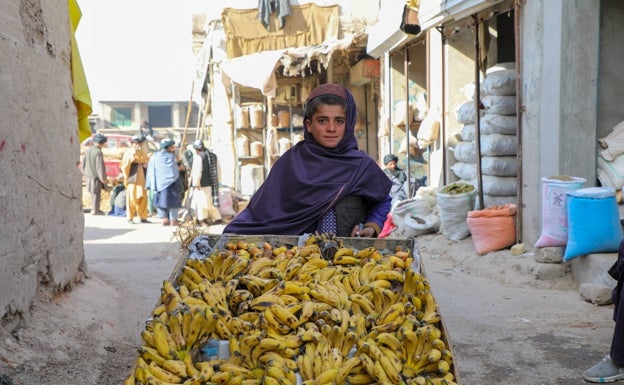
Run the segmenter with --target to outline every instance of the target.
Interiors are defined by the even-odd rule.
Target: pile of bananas
[[[426,278],[410,268],[412,260],[411,252],[400,248],[384,253],[371,246],[360,250],[342,246],[341,242],[330,260],[323,258],[318,235],[309,239],[304,246],[293,247],[232,241],[203,259],[187,259],[175,282],[163,281],[159,303],[141,335],[143,340],[134,368],[124,384],[265,384],[269,385],[374,384],[439,384],[456,385],[452,369],[452,355],[443,338],[437,307]],[[210,340],[228,341],[228,359],[201,357],[200,349]]]

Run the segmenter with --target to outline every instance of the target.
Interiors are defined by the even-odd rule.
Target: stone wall
[[[70,28],[67,0],[5,0],[0,3],[0,123],[0,317],[5,322],[28,317],[28,310],[35,296],[48,296],[71,287],[84,268],[83,230],[84,224],[81,201],[82,177],[77,165],[79,158],[79,145],[76,113],[72,98],[72,85],[70,67]]]

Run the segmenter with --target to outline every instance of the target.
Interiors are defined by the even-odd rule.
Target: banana
[[[352,256],[354,255],[354,251],[353,248],[347,247],[340,247],[336,252],[334,256],[334,258],[338,258],[344,256]]]
[[[373,303],[367,298],[361,294],[354,293],[349,296],[349,299],[354,303],[358,305],[364,313],[365,314],[371,314],[376,312]]]
[[[356,252],[354,255],[355,258],[362,259],[369,258],[376,250],[377,249],[373,246],[369,246]]]
[[[344,255],[338,257],[334,256],[333,263],[335,265],[358,265],[361,263],[361,259],[357,258],[358,257]]]
[[[271,377],[278,381],[278,385],[286,381],[286,374],[284,371],[283,367],[279,365],[274,361],[269,361],[265,367],[265,375],[269,377]]]
[[[341,352],[343,356],[344,357],[348,357],[352,349],[355,345],[358,338],[358,334],[351,330],[347,332],[347,333],[343,340],[343,343],[341,348]]]
[[[208,323],[207,315],[210,313],[210,318],[213,318],[213,314],[208,308],[205,312],[197,311],[192,313],[192,318],[188,327],[188,329],[185,335],[186,344],[190,347],[191,346],[195,346],[196,341],[208,330],[204,330]]]
[[[399,282],[404,282],[404,275],[402,272],[395,270],[383,270],[379,271],[376,271],[372,276],[372,280],[374,281],[379,280],[383,280]]]
[[[181,378],[185,378],[188,377],[186,366],[184,362],[180,360],[165,360],[160,366],[164,369],[168,371]]]
[[[352,374],[347,376],[347,380],[349,384],[354,385],[365,385],[370,384],[377,383],[376,378],[372,376],[371,376],[367,373],[359,373],[357,374]]]
[[[381,325],[398,320],[402,323],[405,315],[405,308],[403,302],[397,302],[390,306],[391,307],[386,307],[381,313],[379,317],[376,322],[377,325]]]
[[[166,326],[160,321],[154,320],[153,325],[153,338],[155,347],[159,354],[166,359],[173,359],[175,356],[175,343],[172,338],[168,331]]]
[[[229,318],[228,323],[228,327],[232,332],[236,336],[240,335],[252,330],[254,327],[253,321],[249,321],[237,316]]]
[[[218,371],[213,374],[210,378],[210,382],[212,382],[221,385],[230,384],[234,381],[232,381],[234,374],[230,372],[220,371]]]
[[[144,342],[150,347],[155,347],[153,337],[153,333],[145,329],[143,329],[140,334]]]
[[[185,369],[188,376],[192,378],[196,378],[200,375],[200,371],[195,367],[190,354],[188,354],[184,356],[182,360],[185,366]],[[204,378],[208,378],[210,377],[206,377]]]
[[[398,384],[400,378],[400,367],[395,366],[396,358],[394,361],[390,358],[397,355],[392,352],[382,352],[375,342],[369,339],[364,345],[363,348],[364,350],[368,350],[372,358],[375,360],[375,364],[379,363],[382,367],[383,371],[392,384]],[[383,382],[382,378],[378,375],[378,379]],[[377,374],[377,368],[376,371]]]
[[[283,294],[296,296],[300,296],[304,294],[309,294],[310,290],[310,288],[296,281],[284,281],[284,287],[282,293]]]
[[[338,298],[333,294],[325,287],[320,285],[315,285],[310,291],[310,296],[321,302],[328,304],[331,307],[337,307],[342,308],[340,298]]]
[[[307,245],[298,250],[298,251],[296,255],[303,258],[307,258],[311,255],[316,253],[318,254],[320,253],[320,249],[318,245],[317,244],[313,244],[311,245]]]
[[[263,270],[267,268],[272,268],[276,266],[276,261],[271,258],[265,257],[261,257],[251,262],[249,266],[246,274],[256,276]]]
[[[273,311],[269,308],[265,309],[263,313],[261,313],[262,318],[267,324],[268,328],[274,330],[277,334],[281,334],[285,335],[291,332],[292,329],[287,325],[281,322],[277,317]]]
[[[450,371],[450,367],[449,363],[443,360],[438,360],[438,361],[427,364],[423,369],[423,373],[431,373],[440,374],[444,375]]]
[[[178,376],[159,366],[155,362],[151,362],[148,366],[149,372],[155,377],[162,381],[169,383],[177,384],[181,383],[182,379]]]
[[[263,379],[263,385],[280,385],[280,383],[276,378],[269,376],[264,376]]]
[[[193,282],[197,284],[201,283],[203,279],[201,275],[195,268],[188,265],[184,265],[186,266],[182,266],[182,274],[187,277]]]
[[[152,315],[155,317],[157,317],[161,315],[162,313],[166,312],[166,308],[164,304],[162,303],[158,305],[152,310]]]
[[[408,265],[406,265],[406,260],[405,260],[394,255],[391,255],[387,257],[393,268],[405,269]]]
[[[288,309],[281,305],[275,303],[270,306],[270,310],[276,317],[279,321],[286,325],[293,330],[297,328],[299,321]]]
[[[386,384],[396,384],[399,382],[392,382],[388,375],[385,371],[380,361],[376,360],[375,362],[374,360],[374,371],[375,377],[379,383]]]
[[[436,348],[432,348],[429,352],[427,356],[427,361],[428,359],[429,363],[434,363],[439,362],[442,356],[440,350]]]
[[[185,339],[184,338],[182,329],[183,315],[179,312],[174,313],[176,314],[171,314],[168,320],[167,326],[175,344],[176,351],[180,352],[185,350],[187,348]]]
[[[442,358],[440,358],[450,364],[453,362],[453,359],[451,351],[448,349],[443,348],[442,350],[441,348]]]
[[[391,333],[381,333],[375,337],[375,342],[382,345],[387,347],[391,350],[395,352],[402,352],[402,344],[395,334]]]
[[[163,364],[167,359],[162,356],[158,351],[158,350],[152,347],[144,346],[142,346],[138,349],[140,357],[146,361],[153,361],[157,363],[159,365],[163,365]]]
[[[433,324],[437,323],[440,319],[440,317],[436,310],[437,310],[437,305],[432,293],[429,291],[425,291],[423,300],[424,304],[424,309],[422,318],[420,321],[427,324]]]
[[[203,278],[213,281],[214,277],[212,273],[212,269],[209,269],[208,265],[206,264],[204,259],[187,259],[186,265],[196,270],[200,275]]]
[[[338,367],[338,372],[335,379],[335,384],[344,384],[347,378],[351,373],[354,368],[361,363],[360,359],[357,357],[353,357],[343,361]]]

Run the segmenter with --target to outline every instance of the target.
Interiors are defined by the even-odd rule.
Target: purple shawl
[[[358,196],[372,202],[379,202],[387,198],[391,185],[390,180],[370,156],[359,150],[354,132],[357,110],[352,94],[344,87],[334,84],[324,84],[314,89],[307,101],[322,94],[334,94],[347,99],[347,111],[345,135],[336,148],[328,149],[317,144],[307,129],[308,115],[304,117],[305,126],[304,140],[296,144],[276,161],[266,179],[251,199],[247,207],[235,217],[233,221],[224,228],[224,233],[255,235],[267,234],[296,235],[314,231],[318,222],[326,212],[344,197],[350,195]]]

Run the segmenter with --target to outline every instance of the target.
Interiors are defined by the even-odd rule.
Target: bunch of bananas
[[[415,384],[420,385],[441,384],[454,385],[451,350],[444,341],[439,313],[427,279],[411,268],[412,256],[408,250],[383,251],[368,247],[358,250],[346,247],[338,240],[329,260],[321,253],[326,236],[312,236],[303,246],[273,246],[265,242],[260,245],[243,241],[232,241],[203,259],[187,259],[174,282],[163,281],[159,303],[142,333],[143,342],[133,370],[126,380],[126,385],[137,384],[298,384]],[[200,349],[210,340],[228,341],[228,357],[206,359],[200,355]]]

